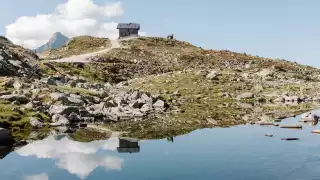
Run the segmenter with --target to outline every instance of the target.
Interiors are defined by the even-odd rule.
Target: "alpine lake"
[[[277,179],[292,180],[305,179],[303,180],[320,179],[320,136],[310,132],[320,126],[316,124],[304,124],[302,129],[286,129],[274,126],[246,125],[235,126],[228,128],[218,128],[197,130],[185,135],[157,140],[141,140],[129,138],[119,138],[117,133],[112,134],[109,139],[94,141],[88,143],[78,142],[67,136],[50,136],[42,140],[35,141],[10,153],[3,147],[1,151],[0,170],[0,177],[4,180],[77,180],[81,179],[92,180],[106,179],[111,180],[125,180],[129,179],[146,180],[174,180],[178,179],[191,180],[197,179],[240,180],[273,180]],[[280,124],[297,124],[301,116],[284,119]],[[281,138],[300,138],[295,141],[285,141]],[[319,113],[320,109],[311,112]],[[273,136],[269,138],[268,134]]]

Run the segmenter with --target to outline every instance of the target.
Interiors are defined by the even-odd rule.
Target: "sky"
[[[46,42],[55,31],[59,31],[70,37],[84,34],[114,38],[117,34],[116,25],[121,22],[135,22],[141,24],[141,35],[164,37],[169,34],[173,33],[177,39],[187,41],[206,49],[224,49],[272,58],[281,58],[320,68],[320,63],[318,54],[320,39],[320,0],[240,0],[157,0],[68,0],[0,0],[3,7],[0,13],[0,35],[5,35],[15,43],[31,48],[36,47]]]

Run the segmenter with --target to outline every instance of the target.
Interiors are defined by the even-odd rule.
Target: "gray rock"
[[[301,117],[302,121],[307,121],[305,122],[310,121],[318,121],[319,120],[319,116],[311,112],[307,112],[309,113],[304,113]]]
[[[20,81],[16,80],[13,84],[13,86],[15,90],[19,90],[23,88],[23,85]]]
[[[216,70],[213,70],[209,72],[206,77],[208,80],[218,80],[218,75],[219,75]]]
[[[141,102],[148,103],[152,104],[153,100],[152,97],[145,93],[143,93],[140,97],[140,99],[143,101]]]
[[[131,101],[133,101],[138,99],[140,95],[139,91],[135,91],[127,98]]]
[[[37,119],[33,117],[32,117],[30,118],[29,119],[29,120],[31,127],[35,129],[40,128],[41,128],[45,125]]]
[[[29,102],[29,99],[24,95],[13,94],[9,95],[6,95],[0,96],[0,99],[3,100],[9,101],[12,102],[16,101],[17,102],[21,104],[23,104]]]
[[[84,105],[84,101],[83,101],[80,99],[73,97],[69,97],[68,96],[67,101],[62,102],[67,105],[84,106],[82,105]]]
[[[54,105],[50,106],[49,110],[49,114],[54,115],[54,114],[58,114],[68,116],[73,112],[79,114],[79,107],[73,106],[63,106],[57,105]]]
[[[240,95],[237,96],[237,99],[250,99],[254,98],[254,94],[249,92],[245,92],[247,93],[244,93]]]
[[[212,118],[207,118],[208,123],[214,125],[218,125],[218,122]]]
[[[62,115],[58,114],[54,114],[51,118],[51,120],[53,123],[58,122],[60,118]]]
[[[66,95],[63,93],[59,93],[55,92],[50,94],[50,99],[53,101],[58,101],[66,99]]]
[[[165,102],[161,100],[157,100],[153,105],[153,107],[157,110],[163,110],[165,107]]]
[[[25,107],[26,109],[31,110],[35,107],[34,106],[32,102],[30,102],[26,104]]]
[[[146,113],[152,110],[154,108],[149,104],[144,104],[140,109],[141,112]]]
[[[70,124],[68,119],[63,116],[59,116],[59,118],[57,122],[51,123],[50,122],[50,126],[55,127],[61,126],[65,126]]]
[[[72,112],[68,117],[67,119],[71,122],[80,121],[80,116],[77,114],[73,112]]]
[[[112,100],[108,100],[110,101],[105,102],[104,107],[108,107],[106,108],[111,107],[116,107],[119,105],[117,103]]]

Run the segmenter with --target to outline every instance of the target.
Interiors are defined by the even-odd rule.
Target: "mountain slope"
[[[0,76],[19,76],[38,77],[40,74],[40,72],[36,65],[35,65],[39,59],[37,55],[32,51],[11,43],[11,41],[4,37],[0,36]]]
[[[244,53],[240,53],[224,50],[206,50],[186,42],[153,37],[145,37],[136,39],[121,41],[123,47],[113,49],[106,53],[102,53],[91,58],[91,63],[51,63],[57,71],[44,70],[52,75],[62,72],[71,75],[79,75],[91,81],[117,83],[124,88],[135,89],[159,95],[169,103],[168,117],[152,118],[148,121],[140,122],[125,121],[109,125],[111,129],[125,131],[133,136],[142,138],[159,136],[161,138],[188,132],[196,129],[217,126],[228,126],[256,122],[266,115],[273,119],[287,117],[320,106],[320,91],[318,87],[320,80],[320,70],[312,67],[285,60],[265,58]]]
[[[68,41],[70,39],[59,32],[56,32],[50,39],[47,43],[43,45],[36,49],[37,54],[38,53],[41,53],[48,49],[54,49],[59,48],[66,44]]]

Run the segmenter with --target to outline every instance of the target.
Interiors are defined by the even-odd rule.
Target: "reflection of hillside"
[[[119,147],[117,147],[118,152],[121,153],[136,153],[140,152],[140,147],[138,143],[138,140],[134,139],[126,138],[119,138]]]

